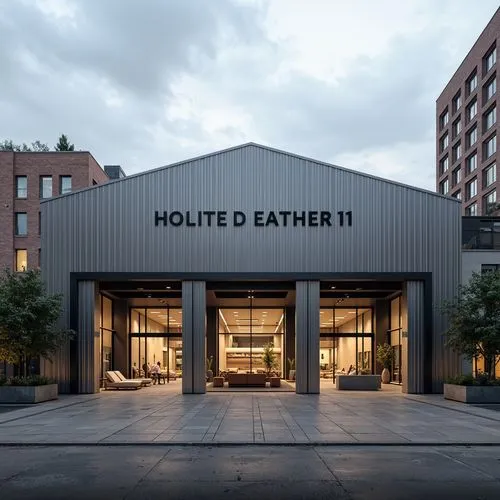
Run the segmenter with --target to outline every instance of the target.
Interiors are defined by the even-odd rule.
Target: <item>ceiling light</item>
[[[172,289],[171,288],[171,286],[166,286],[165,288],[168,290]]]
[[[361,287],[357,287],[356,290],[358,291],[363,289]]]
[[[332,286],[330,287],[332,290],[336,289],[336,286]]]

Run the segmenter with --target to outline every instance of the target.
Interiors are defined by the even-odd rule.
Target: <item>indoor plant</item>
[[[38,402],[57,398],[57,384],[50,379],[31,374],[31,361],[40,357],[48,359],[67,343],[73,333],[69,330],[60,329],[57,324],[62,311],[61,296],[47,294],[39,271],[33,270],[22,273],[16,273],[6,270],[0,281],[0,359],[16,366],[20,376],[4,380],[5,384],[0,387],[0,402]]]
[[[392,348],[389,344],[385,343],[377,346],[376,354],[377,362],[383,366],[383,370],[381,376],[382,383],[386,384],[390,383],[390,369],[392,365],[393,356],[393,352]]]
[[[206,377],[208,382],[213,382],[213,372],[212,370],[213,356],[210,356],[206,358]]]
[[[295,380],[296,373],[295,366],[295,358],[288,358],[289,370],[289,380]]]
[[[274,351],[274,347],[273,343],[267,343],[263,348],[262,360],[264,365],[266,369],[266,375],[269,379],[271,375],[271,371],[277,367],[277,357]]]

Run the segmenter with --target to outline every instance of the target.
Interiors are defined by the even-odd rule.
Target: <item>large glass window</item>
[[[474,101],[467,106],[467,120],[468,122],[472,121],[477,114],[477,101],[475,98]]]
[[[163,307],[159,308],[130,308],[130,343],[131,377],[142,377],[150,375],[152,366],[160,364],[160,372],[172,379],[182,376],[182,309],[177,307]]]
[[[473,154],[467,158],[466,162],[467,170],[467,174],[469,174],[474,171],[477,167],[477,153],[475,153]]]
[[[496,47],[493,47],[488,53],[485,58],[485,72],[487,72],[495,65],[496,61]]]
[[[325,379],[335,379],[335,375],[346,374],[362,374],[373,373],[374,363],[373,313],[371,308],[343,307],[336,307],[332,308],[321,308],[320,313],[320,378]]]
[[[493,190],[493,191],[487,194],[483,199],[483,211],[485,215],[489,215],[490,214],[496,210],[497,204],[496,190]]]
[[[284,309],[278,308],[250,307],[244,308],[219,308],[219,371],[223,373],[268,373],[269,367],[265,365],[263,358],[264,350],[271,347],[275,357],[275,364],[271,370],[276,376],[284,376],[284,365],[283,361],[285,324],[284,323]]]

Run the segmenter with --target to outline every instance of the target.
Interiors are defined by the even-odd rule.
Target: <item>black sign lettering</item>
[[[296,227],[334,227],[338,228],[353,227],[353,212],[340,210],[335,212],[325,210],[319,211],[314,210],[302,211],[286,211],[282,210],[276,211],[254,211],[252,223],[256,227]],[[242,211],[186,211],[154,211],[154,226],[169,226],[178,227],[182,226],[191,227],[225,227],[229,226],[238,227],[244,226],[247,222],[247,214]]]

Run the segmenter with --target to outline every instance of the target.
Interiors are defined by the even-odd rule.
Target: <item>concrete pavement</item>
[[[186,499],[213,499],[217,498],[262,500],[329,499],[411,500],[418,499],[491,500],[500,498],[500,447],[444,447],[400,446],[380,447],[355,445],[347,447],[298,445],[294,447],[248,446],[205,447],[155,446],[131,446],[124,447],[109,446],[37,447],[2,448],[0,464],[0,496],[1,500],[46,499],[129,499],[136,500],[153,498]]]
[[[323,390],[322,395],[296,395],[292,393],[208,393],[204,395],[180,395],[180,381],[167,385],[158,385],[132,392],[106,392],[96,395],[63,397],[58,401],[0,414],[0,444],[100,444],[198,444],[202,445],[223,444],[312,444],[404,444],[409,445],[426,444],[435,445],[458,444],[500,444],[500,412],[444,401],[440,395],[406,397],[392,389],[375,393],[365,392],[356,393]]]

